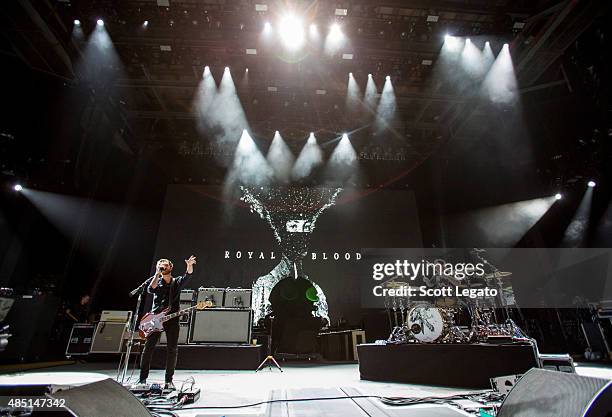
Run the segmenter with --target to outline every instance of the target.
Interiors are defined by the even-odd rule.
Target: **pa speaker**
[[[533,368],[522,376],[509,393],[501,406],[497,417],[612,417],[612,381],[596,378],[580,376],[575,374]]]
[[[144,405],[129,391],[120,384],[109,378],[101,381],[85,385],[64,391],[61,391],[49,396],[55,399],[61,399],[65,400],[65,407],[74,417],[152,417],[152,415]]]

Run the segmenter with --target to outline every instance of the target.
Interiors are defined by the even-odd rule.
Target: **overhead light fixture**
[[[561,193],[556,193],[555,195],[555,199],[557,200],[561,200],[563,196],[562,195]]]
[[[523,29],[525,26],[525,22],[515,22],[513,26],[513,29]]]
[[[264,27],[264,32],[269,32],[271,29],[271,24],[269,22],[265,22]]]
[[[431,66],[433,63],[433,61],[429,59],[423,59],[421,63],[424,66]]]
[[[246,54],[249,55],[256,55],[257,53],[257,49],[253,48],[247,48],[246,50]]]
[[[98,19],[97,21],[97,25],[100,26],[104,26],[104,21],[102,19]]]
[[[351,53],[345,53],[342,55],[342,59],[349,60],[353,59],[353,54]]]
[[[13,191],[19,192],[23,190],[23,186],[20,184],[15,184],[13,188],[15,190]]]
[[[143,26],[146,27],[147,27],[149,23],[148,20],[146,20],[143,22]]]
[[[263,12],[268,11],[268,5],[264,4],[255,4],[255,10],[258,12]]]
[[[169,0],[157,0],[157,5],[160,7],[169,7],[170,5]]]
[[[429,22],[433,23],[438,22],[439,18],[439,16],[437,15],[428,15],[426,21]]]
[[[171,45],[160,45],[160,50],[166,52],[172,51]]]
[[[588,187],[592,188],[596,186],[596,182],[592,180],[591,180],[587,183]]]
[[[329,37],[330,36],[332,42],[338,42],[343,38],[343,34],[341,30],[340,25],[336,23],[335,23],[331,25]]]
[[[73,22],[75,26],[80,26],[81,24],[80,20],[79,19],[75,19]]]
[[[276,86],[268,86],[267,89],[267,91],[272,92],[277,92],[278,90]]]
[[[302,21],[294,15],[286,15],[281,19],[279,27],[279,33],[282,41],[285,46],[290,49],[297,49],[301,47],[304,42],[304,30]]]
[[[338,16],[347,16],[348,12],[348,9],[338,8],[336,9],[335,10],[335,15]]]
[[[317,95],[324,95],[326,94],[326,90],[322,89],[317,89],[316,92]]]

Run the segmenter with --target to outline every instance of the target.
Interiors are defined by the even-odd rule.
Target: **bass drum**
[[[427,305],[420,305],[411,309],[408,314],[406,326],[416,340],[423,343],[427,343],[438,342],[442,340],[448,331],[447,325],[441,309]]]

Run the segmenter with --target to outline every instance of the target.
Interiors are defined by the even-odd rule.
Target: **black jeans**
[[[163,325],[166,336],[167,343],[166,350],[167,354],[166,361],[166,367],[165,382],[172,382],[177,360],[177,348],[179,333],[179,319],[178,317],[164,323]],[[140,381],[145,381],[148,377],[152,358],[154,350],[160,338],[161,334],[160,332],[154,332],[146,340],[144,348],[142,353],[140,365]]]

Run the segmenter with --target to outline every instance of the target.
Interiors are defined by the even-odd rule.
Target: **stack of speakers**
[[[179,319],[180,323],[179,344],[218,343],[250,343],[252,320],[251,300],[252,294],[252,289],[228,288],[207,288],[201,287],[197,290],[182,290],[180,296],[180,308],[183,309],[192,306],[201,301],[210,302],[213,306],[200,310],[193,310]],[[165,334],[162,332],[161,343],[166,343]]]

